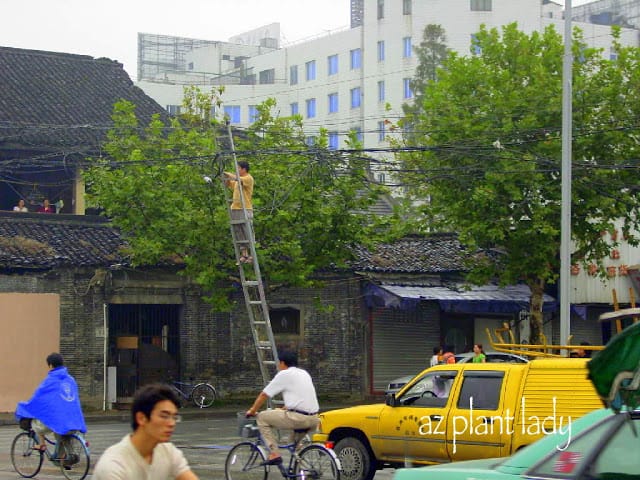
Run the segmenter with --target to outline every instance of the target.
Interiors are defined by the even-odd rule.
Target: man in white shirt
[[[198,478],[191,470],[182,452],[170,442],[175,426],[181,420],[178,411],[180,402],[175,393],[169,386],[161,384],[152,384],[141,387],[135,394],[132,409],[132,423],[133,433],[127,435],[118,443],[108,448],[97,462],[92,479],[97,480],[123,480],[127,479],[146,480],[166,479],[187,480],[197,480]]]
[[[247,417],[257,415],[257,422],[261,435],[270,451],[269,456],[265,464],[272,465],[278,465],[282,464],[282,459],[275,433],[276,429],[296,430],[301,429],[316,429],[319,422],[318,415],[319,405],[312,379],[308,372],[297,367],[297,355],[293,352],[286,351],[279,353],[278,372],[275,376],[257,397],[252,406],[246,413]],[[282,392],[284,403],[284,408],[263,411],[257,414],[258,410],[266,400]]]

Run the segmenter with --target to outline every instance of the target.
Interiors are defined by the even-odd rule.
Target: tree
[[[413,110],[419,108],[422,102],[421,97],[425,89],[427,83],[436,81],[438,69],[449,55],[449,50],[446,44],[447,40],[445,32],[441,25],[429,24],[424,27],[422,40],[420,44],[414,48],[418,61],[418,65],[414,76],[410,83],[411,88],[414,93],[414,103],[402,105],[406,113],[418,113]]]
[[[410,185],[413,198],[423,201],[422,213],[430,227],[456,231],[470,251],[483,251],[469,266],[469,281],[480,284],[497,279],[502,285],[524,281],[531,289],[532,342],[539,342],[542,323],[542,295],[547,284],[555,282],[559,274],[560,217],[561,211],[561,115],[563,40],[552,27],[526,35],[513,23],[498,30],[481,27],[472,47],[480,53],[464,56],[451,53],[437,73],[437,80],[427,79],[417,108],[420,114],[407,120],[412,128],[403,141],[419,150],[400,156],[405,170],[404,182]],[[600,51],[586,46],[579,31],[575,29],[573,46],[574,123],[575,127],[572,202],[572,229],[576,260],[600,262],[612,247],[599,232],[612,229],[614,220],[624,219],[626,236],[633,242],[639,210],[637,171],[638,161],[637,122],[639,106],[629,98],[629,93],[638,91],[640,56],[637,48],[624,48],[616,42],[617,60],[604,59]],[[613,30],[614,42],[619,35]]]
[[[144,129],[139,127],[133,103],[119,102],[114,109],[114,128],[109,132],[104,157],[95,159],[86,172],[89,204],[100,207],[125,236],[130,246],[128,252],[134,265],[153,265],[168,259],[184,266],[183,272],[210,293],[209,300],[218,308],[228,308],[229,276],[236,275],[222,171],[235,169],[225,126],[209,119],[211,107],[220,105],[219,92],[203,93],[196,89],[186,89],[183,105],[187,113],[165,125],[157,117]],[[259,106],[257,119],[247,131],[235,134],[236,158],[249,160],[252,174],[256,180],[254,199],[256,241],[262,272],[270,284],[309,285],[314,272],[320,269],[345,265],[355,244],[368,242],[383,232],[366,210],[383,191],[367,182],[365,159],[327,150],[327,133],[322,131],[313,149],[306,145],[300,116],[281,118],[272,115],[277,106],[272,99]],[[204,181],[205,175],[213,179],[211,183]]]

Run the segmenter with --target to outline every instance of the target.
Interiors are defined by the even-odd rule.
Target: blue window
[[[386,136],[385,127],[385,122],[383,121],[379,121],[378,124],[378,141],[384,141]]]
[[[337,132],[330,132],[328,138],[328,148],[334,150],[338,149],[339,145],[339,137]]]
[[[355,127],[351,130],[355,132],[356,138],[358,142],[362,142],[363,140],[362,129],[359,127]]]
[[[351,62],[350,63],[351,69],[360,69],[362,61],[361,50],[362,49],[358,48],[350,51],[350,58]]]
[[[247,108],[249,108],[249,123],[254,123],[257,119],[258,115],[258,111],[256,106],[255,105],[251,105]]]
[[[306,102],[306,114],[307,118],[314,118],[316,115],[316,100],[317,99],[313,98],[311,99],[307,99]]]
[[[377,44],[377,58],[378,62],[381,62],[385,60],[385,42],[383,41],[378,41]]]
[[[410,84],[411,79],[409,78],[404,78],[403,81],[403,97],[404,99],[408,99],[413,98],[413,93]]]
[[[475,55],[480,55],[482,52],[482,50],[478,43],[477,36],[476,34],[471,34],[471,53]]]
[[[330,113],[334,113],[338,112],[338,95],[337,93],[333,93],[328,95],[328,112]]]
[[[314,136],[308,136],[305,138],[305,142],[307,146],[314,146],[316,142],[316,137]]]
[[[492,0],[470,0],[470,10],[473,11],[492,11]]]
[[[290,66],[290,85],[294,85],[298,84],[298,65],[294,65]]]
[[[381,102],[385,100],[385,81],[378,81],[378,101]]]
[[[403,40],[403,56],[404,58],[408,58],[412,56],[412,41],[411,37],[404,37]]]
[[[294,102],[290,104],[291,111],[291,115],[297,115],[299,112],[299,107],[297,102]]]
[[[233,123],[240,123],[241,119],[241,115],[240,106],[225,106],[224,108],[225,116],[228,116],[230,122]]]
[[[328,57],[328,75],[334,75],[338,73],[338,55],[336,54]]]
[[[360,86],[355,88],[351,89],[350,94],[351,92],[351,108],[357,108],[361,106],[361,90]]]
[[[316,79],[316,64],[315,60],[307,62],[306,63],[305,65],[306,69],[306,79],[307,81]]]

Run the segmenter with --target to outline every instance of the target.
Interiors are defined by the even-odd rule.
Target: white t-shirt
[[[147,463],[132,443],[129,433],[118,443],[108,448],[99,459],[96,465],[92,476],[93,480],[125,480],[129,479],[144,480],[172,480],[190,469],[186,459],[181,451],[171,443],[159,443],[154,449],[151,464]]]
[[[319,409],[319,404],[317,398],[315,389],[311,377],[308,372],[297,367],[289,367],[283,370],[280,370],[264,389],[263,391],[267,396],[272,397],[278,394],[282,393],[285,408],[291,410],[297,410],[309,413],[317,413]]]
[[[431,358],[430,362],[430,366],[432,367],[439,364],[439,362],[438,355],[433,355]]]

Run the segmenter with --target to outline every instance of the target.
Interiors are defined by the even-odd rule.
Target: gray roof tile
[[[117,231],[107,223],[104,218],[99,217],[29,213],[0,212],[0,269],[49,269],[58,267],[89,266],[93,267],[127,263],[121,250],[126,244]]]
[[[363,248],[358,249],[358,259],[351,263],[352,268],[359,271],[386,273],[413,273],[417,274],[463,272],[467,270],[464,264],[465,252],[455,234],[435,234],[428,236],[408,236],[394,242],[381,244],[370,250]]]
[[[112,123],[111,117],[114,103],[120,99],[128,100],[137,105],[136,113],[142,125],[146,125],[152,114],[159,113],[164,119],[168,118],[166,111],[132,82],[120,63],[106,58],[95,59],[89,56],[33,50],[0,47],[0,145],[5,144],[4,148],[18,145],[59,147],[64,146],[97,146]]]

